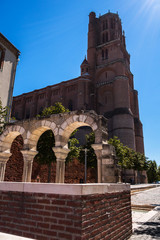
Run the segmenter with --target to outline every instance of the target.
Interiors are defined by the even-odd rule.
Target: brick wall
[[[23,157],[21,152],[23,145],[23,140],[21,135],[20,135],[16,137],[11,146],[10,152],[12,153],[12,154],[8,161],[7,160],[5,175],[5,181],[20,182],[22,181],[23,169]]]
[[[131,216],[130,193],[130,189],[129,185],[121,184],[92,184],[88,185],[72,184],[51,184],[25,183],[8,183],[0,183],[0,232],[8,233],[40,240],[60,239],[79,240],[87,240],[92,239],[96,240],[100,239],[121,240],[128,239],[131,234],[132,229]]]

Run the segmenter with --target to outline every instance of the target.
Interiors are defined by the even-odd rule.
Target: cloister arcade
[[[24,143],[23,148],[21,151],[24,160],[22,182],[31,182],[32,166],[34,157],[37,153],[36,149],[37,143],[40,137],[44,132],[48,130],[52,130],[55,138],[55,145],[53,148],[56,158],[56,183],[64,183],[65,169],[65,160],[69,152],[68,143],[69,138],[72,132],[76,129],[83,126],[89,126],[95,134],[95,142],[92,146],[94,150],[97,157],[97,176],[98,183],[111,182],[118,182],[118,171],[116,163],[116,160],[112,146],[108,144],[107,140],[108,136],[107,129],[107,120],[102,116],[98,115],[93,111],[74,111],[70,112],[61,114],[55,114],[48,117],[43,118],[39,119],[36,118],[23,121],[17,121],[13,123],[8,124],[3,132],[0,136],[0,181],[4,181],[5,172],[6,164],[8,160],[11,155],[10,151],[12,143],[17,136],[21,135]]]

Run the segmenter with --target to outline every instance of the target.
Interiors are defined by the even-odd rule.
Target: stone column
[[[21,153],[22,151],[24,161],[23,174],[22,178],[22,182],[31,182],[32,168],[33,160],[35,156],[38,152],[37,151],[27,150],[22,150]]]
[[[118,178],[117,173],[118,175],[117,168],[116,159],[113,147],[106,142],[101,143],[103,144],[92,144],[92,146],[95,151],[97,158],[98,183],[114,183],[118,181]]]
[[[65,160],[70,150],[66,148],[58,147],[54,147],[52,148],[55,154],[56,158],[56,183],[64,183],[65,169]]]
[[[4,181],[5,174],[6,164],[9,158],[12,154],[11,153],[1,152],[0,153],[0,181]]]
[[[97,157],[97,179],[98,183],[102,183],[102,144],[92,144],[92,148],[93,148]]]

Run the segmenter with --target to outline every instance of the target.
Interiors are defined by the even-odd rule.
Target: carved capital
[[[33,150],[24,150],[20,151],[22,152],[24,160],[24,162],[27,161],[33,161],[33,160],[35,156],[38,152]]]
[[[13,153],[7,152],[0,152],[0,162],[7,162],[9,158],[12,154]]]
[[[66,148],[58,147],[54,147],[52,148],[56,156],[58,162],[59,161],[65,161],[65,160],[67,156],[70,151],[70,149]]]

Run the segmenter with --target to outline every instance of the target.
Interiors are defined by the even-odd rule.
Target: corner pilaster
[[[5,174],[6,164],[9,158],[12,154],[11,153],[1,152],[0,153],[0,181],[4,181]]]
[[[121,180],[119,179],[118,178],[118,171],[116,162],[116,158],[113,147],[107,143],[103,142],[102,144],[92,144],[92,146],[94,150],[97,157],[97,167],[98,179],[98,183],[115,183]]]

